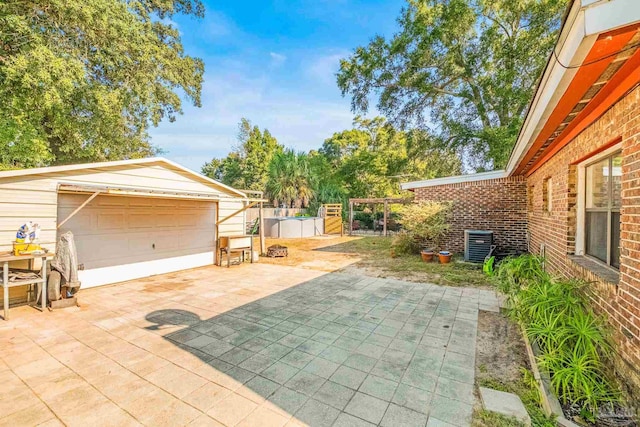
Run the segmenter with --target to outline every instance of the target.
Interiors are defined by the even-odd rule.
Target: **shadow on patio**
[[[314,426],[380,425],[465,426],[470,424],[472,414],[476,328],[479,305],[498,304],[491,292],[474,289],[450,288],[385,279],[368,278],[336,273],[330,273],[206,319],[186,310],[158,310],[146,315],[147,329],[161,335],[180,348],[196,356],[211,369],[198,372],[211,382],[189,396],[202,411],[226,425],[277,425],[302,423]]]

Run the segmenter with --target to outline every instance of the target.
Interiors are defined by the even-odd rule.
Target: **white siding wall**
[[[245,234],[244,210],[243,212],[232,217],[219,225],[219,236],[240,235]],[[222,200],[219,205],[219,219],[225,218],[244,207],[245,203],[241,200],[237,199],[238,200],[229,200],[223,203]]]
[[[73,183],[89,185],[138,187],[152,190],[177,191],[209,194],[220,198],[219,207],[219,217],[225,217],[241,208],[244,204],[243,200],[212,184],[160,162],[156,164],[132,165],[117,167],[110,167],[33,175],[18,177],[0,178],[0,252],[10,251],[18,228],[28,220],[39,224],[42,230],[40,239],[44,246],[51,250],[55,250],[57,218],[58,183]],[[220,225],[219,235],[244,234],[244,215],[240,214]]]
[[[44,246],[51,250],[55,249],[57,210],[57,185],[55,181],[41,177],[37,179],[30,180],[25,177],[0,180],[0,252],[6,252],[12,250],[12,243],[15,239],[17,229],[28,220],[39,224],[41,228],[41,234],[40,239]]]

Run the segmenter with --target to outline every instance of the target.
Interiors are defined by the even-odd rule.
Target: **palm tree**
[[[288,149],[283,152],[275,155],[270,164],[267,184],[266,189],[267,196],[272,200],[274,206],[286,205],[288,207],[297,207],[295,208],[307,207],[314,194],[313,189],[308,157],[306,153],[296,153],[293,149]]]

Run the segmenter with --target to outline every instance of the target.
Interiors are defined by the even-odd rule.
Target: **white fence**
[[[293,208],[263,208],[263,215],[265,218],[274,217],[285,217],[290,216],[292,217],[299,213],[305,214],[307,209]],[[259,208],[249,208],[246,212],[246,221],[251,222],[255,221],[259,215]]]
[[[299,213],[303,214],[306,213],[306,209],[296,208],[263,208],[263,214],[264,218],[275,217],[285,217],[290,216],[292,217]],[[259,208],[250,208],[246,210],[246,232],[249,234],[259,216]]]

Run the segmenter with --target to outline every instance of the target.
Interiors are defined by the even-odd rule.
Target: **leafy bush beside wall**
[[[604,319],[596,315],[589,306],[585,291],[586,283],[574,280],[556,280],[543,270],[543,258],[532,255],[526,255],[516,258],[509,258],[500,263],[495,276],[498,288],[507,295],[511,316],[522,325],[530,341],[538,345],[540,352],[537,362],[550,373],[552,387],[563,404],[580,404],[586,418],[597,413],[599,409],[620,399],[620,394],[611,377],[607,363],[612,354],[612,348]]]
[[[419,252],[421,247],[429,247],[432,249],[441,249],[441,242],[451,226],[448,221],[452,206],[450,203],[446,203],[427,201],[422,201],[400,207],[398,214],[399,220],[405,233],[399,233],[394,242],[394,247],[398,247],[398,251],[403,249],[410,250],[415,253]],[[412,239],[414,244],[409,244]]]

